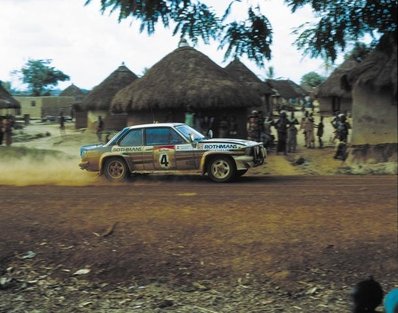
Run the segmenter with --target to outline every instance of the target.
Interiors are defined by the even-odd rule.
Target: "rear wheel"
[[[207,173],[212,181],[222,183],[231,181],[235,177],[236,173],[236,167],[234,162],[231,158],[223,156],[217,156],[209,160],[207,168]]]
[[[104,166],[104,174],[107,179],[112,182],[122,182],[126,180],[129,175],[129,171],[126,162],[121,158],[117,158],[113,157],[106,160]]]

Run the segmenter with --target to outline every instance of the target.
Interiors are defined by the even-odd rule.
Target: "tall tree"
[[[173,33],[188,37],[195,43],[200,38],[207,44],[211,38],[220,42],[220,48],[227,47],[225,54],[226,58],[230,56],[237,57],[245,55],[250,59],[255,61],[259,66],[263,66],[265,61],[271,59],[271,48],[273,31],[269,20],[261,12],[261,3],[255,7],[248,2],[246,19],[229,19],[233,5],[242,0],[232,0],[228,1],[223,14],[219,16],[212,7],[205,5],[205,0],[86,0],[86,5],[95,1],[100,2],[102,14],[107,11],[118,12],[119,21],[129,18],[135,19],[141,22],[140,31],[146,30],[150,34],[154,34],[156,24],[162,23],[164,27],[168,27],[172,21],[176,25]],[[392,34],[396,36],[397,28],[397,5],[396,0],[355,0],[351,1],[343,0],[285,0],[286,4],[290,7],[293,13],[302,7],[309,5],[318,19],[317,23],[313,25],[305,23],[295,31],[298,37],[296,42],[297,46],[312,57],[320,56],[334,61],[340,50],[344,51],[349,44],[359,40],[368,34],[374,37],[376,41],[381,35]]]
[[[65,81],[70,79],[69,76],[49,65],[53,61],[49,59],[39,59],[37,60],[29,59],[25,64],[21,70],[14,72],[20,75],[20,78],[23,83],[28,85],[28,89],[33,96],[39,96],[48,94],[52,87],[57,85],[59,81]]]
[[[296,42],[297,46],[312,57],[320,57],[331,59],[333,62],[337,57],[339,51],[343,51],[347,48],[348,44],[352,44],[364,38],[365,35],[370,35],[373,39],[373,45],[376,45],[383,36],[397,36],[397,0],[379,0],[375,1],[363,0],[345,1],[347,0],[336,0],[332,1],[328,0],[284,0],[290,6],[293,13],[305,5],[310,5],[318,19],[316,24],[305,23],[298,28],[295,33],[299,35]]]

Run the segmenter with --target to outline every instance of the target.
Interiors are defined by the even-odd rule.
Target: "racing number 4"
[[[168,155],[166,154],[161,154],[160,159],[160,165],[163,167],[167,168],[169,166],[169,162]]]

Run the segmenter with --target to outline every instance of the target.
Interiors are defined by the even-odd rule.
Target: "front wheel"
[[[221,183],[230,181],[235,177],[236,173],[236,167],[234,162],[231,158],[223,156],[219,156],[212,158],[209,162],[207,168],[207,172],[211,180]]]
[[[106,160],[104,166],[104,174],[107,179],[112,182],[122,182],[126,180],[128,176],[129,172],[126,162],[122,159],[113,157]]]

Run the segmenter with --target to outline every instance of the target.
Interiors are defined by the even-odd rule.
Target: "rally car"
[[[211,134],[207,137],[185,124],[179,123],[158,123],[132,126],[124,128],[105,144],[85,145],[80,148],[81,161],[79,165],[81,169],[98,172],[111,181],[116,182],[124,181],[131,174],[182,171],[195,171],[203,174],[207,174],[210,179],[216,182],[227,182],[246,173],[249,168],[263,164],[266,157],[266,150],[261,143],[238,139],[212,138]]]

